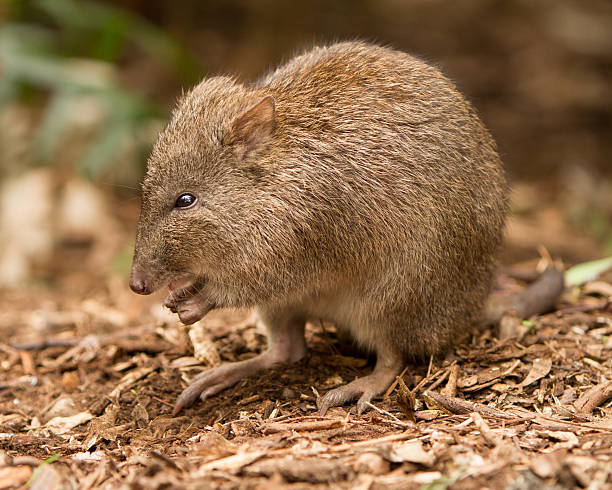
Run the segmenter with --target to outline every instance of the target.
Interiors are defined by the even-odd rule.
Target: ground
[[[0,299],[0,488],[236,488],[467,488],[604,488],[612,486],[612,334],[612,272],[579,288],[567,289],[553,312],[527,320],[504,318],[509,337],[501,341],[495,327],[470,333],[445,358],[410,364],[400,380],[364,414],[358,416],[353,405],[333,409],[322,418],[317,411],[317,395],[371,371],[372,363],[340,344],[333,325],[316,323],[307,325],[308,357],[296,364],[256,375],[172,417],[172,405],[191,377],[215,364],[243,359],[262,351],[266,340],[254,316],[248,311],[215,311],[194,327],[185,327],[160,306],[161,296],[143,298],[129,292],[124,277],[79,270],[88,267],[79,246],[68,244],[55,259],[58,267],[51,282],[1,292]],[[503,293],[523,286],[503,273],[497,280]]]

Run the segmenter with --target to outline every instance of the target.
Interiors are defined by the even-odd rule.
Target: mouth
[[[175,277],[168,285],[169,293],[164,302],[164,306],[170,309],[173,313],[177,313],[181,321],[185,324],[191,324],[199,320],[217,306],[206,294],[203,289],[205,284],[204,278],[190,274],[186,274]]]
[[[181,303],[202,301],[207,295],[203,292],[207,281],[204,277],[189,273],[185,273],[174,277],[168,284],[169,293],[166,298],[164,305],[171,309]]]
[[[179,289],[186,289],[193,285],[196,281],[196,276],[192,274],[188,273],[177,276],[168,283],[168,287],[169,291],[173,291]]]

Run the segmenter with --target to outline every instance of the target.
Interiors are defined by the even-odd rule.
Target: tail
[[[503,300],[499,300],[495,301],[490,297],[485,306],[483,325],[490,325],[499,323],[503,315],[507,313],[511,313],[520,318],[525,319],[535,315],[545,313],[553,309],[564,288],[564,275],[561,269],[553,266],[544,272],[531,284],[519,293]]]

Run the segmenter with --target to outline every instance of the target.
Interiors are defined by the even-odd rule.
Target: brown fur
[[[297,57],[251,86],[222,76],[206,79],[183,97],[152,152],[143,186],[143,205],[136,246],[134,269],[149,274],[154,290],[186,272],[199,277],[210,303],[220,307],[256,306],[267,312],[287,312],[302,319],[324,318],[349,331],[357,342],[374,353],[395,350],[404,357],[422,357],[438,352],[477,321],[491,284],[494,256],[501,238],[506,210],[506,183],[494,142],[471,105],[438,69],[399,51],[356,41],[315,49]],[[200,199],[193,209],[172,209],[177,196],[189,190]]]

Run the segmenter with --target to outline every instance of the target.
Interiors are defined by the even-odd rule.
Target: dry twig
[[[441,390],[441,393],[446,396],[453,397],[456,395],[457,387],[457,381],[460,371],[460,366],[455,363],[451,365],[450,372],[448,380],[446,387]]]
[[[294,431],[298,432],[303,431],[311,431],[326,430],[340,427],[346,422],[336,419],[331,420],[320,420],[301,422],[291,422],[287,423],[273,422],[266,422],[265,425],[264,431],[268,433],[287,431]]]
[[[612,398],[612,381],[607,381],[607,382],[599,384],[593,387],[580,396],[574,403],[574,406],[578,412],[585,414],[589,414],[593,412],[594,409]]]
[[[395,416],[389,412],[381,409],[376,406],[370,402],[366,402],[366,406],[391,419],[392,423],[400,427],[407,428],[413,428],[415,424],[409,424],[401,421]]]
[[[422,393],[427,405],[431,409],[441,408],[451,413],[456,414],[468,415],[474,412],[480,413],[481,415],[498,418],[507,419],[515,419],[517,415],[509,414],[503,411],[491,408],[479,403],[471,402],[454,397],[450,397],[433,392],[429,391]]]

